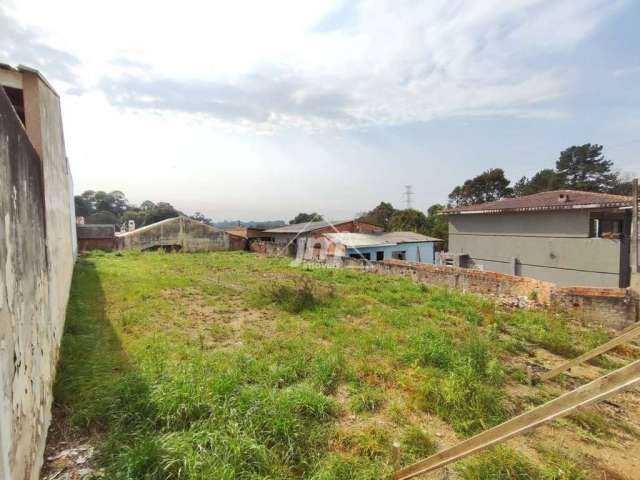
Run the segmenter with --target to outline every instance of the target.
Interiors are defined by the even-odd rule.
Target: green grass
[[[507,447],[497,447],[484,452],[469,460],[466,460],[459,464],[456,469],[462,480],[536,480],[544,478],[541,470],[520,454]]]
[[[509,326],[508,331],[514,338],[528,341],[544,348],[553,353],[570,358],[578,355],[583,350],[579,347],[584,341],[582,333],[578,338],[572,330],[565,315],[557,314],[551,314],[543,311],[519,310],[507,316],[502,320]]]
[[[286,259],[266,258],[244,253],[227,252],[206,254],[93,254],[80,258],[76,266],[55,393],[56,407],[75,429],[97,433],[100,465],[110,479],[378,479],[392,472],[391,442],[400,440],[404,465],[435,452],[438,446],[424,426],[432,413],[443,419],[462,438],[499,423],[512,415],[505,386],[518,380],[518,372],[504,363],[533,344],[567,355],[575,353],[576,343],[570,323],[553,313],[504,311],[485,298],[418,284],[409,280],[342,270],[290,267]],[[479,456],[461,466],[463,478],[525,478],[531,467],[513,452],[498,450],[488,456]]]
[[[612,434],[612,425],[610,421],[595,411],[587,410],[579,410],[567,416],[568,420],[575,424],[586,433],[598,438],[609,438]]]

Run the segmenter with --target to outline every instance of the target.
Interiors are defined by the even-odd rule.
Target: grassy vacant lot
[[[402,464],[410,463],[530,408],[616,366],[637,351],[630,347],[581,370],[542,387],[529,386],[525,365],[553,365],[607,339],[605,330],[587,330],[556,313],[503,310],[487,299],[414,283],[408,280],[342,270],[293,268],[284,260],[228,252],[207,254],[95,254],[78,259],[69,308],[59,376],[55,389],[57,414],[76,434],[89,436],[98,449],[97,464],[110,479],[378,479],[391,472],[390,444],[396,439],[402,443]],[[632,397],[616,398],[617,411],[594,407],[501,447],[457,464],[449,472],[457,479],[562,479],[623,478],[626,458],[633,465],[633,450],[640,451],[637,404],[625,404]]]

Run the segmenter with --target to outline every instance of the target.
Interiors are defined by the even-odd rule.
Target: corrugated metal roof
[[[76,225],[78,239],[94,239],[115,238],[115,229],[114,225],[108,224],[86,224],[82,225]]]
[[[328,221],[324,220],[320,221],[303,223],[287,225],[286,226],[265,230],[265,233],[303,233],[313,231],[318,229],[327,227],[333,225],[335,226],[354,221],[354,219],[348,219],[350,220],[332,221]]]
[[[500,213],[514,211],[530,211],[553,210],[606,208],[624,207],[631,204],[632,197],[591,192],[571,190],[554,190],[520,197],[506,198],[496,201],[462,207],[446,209],[442,213],[451,215],[460,214]]]
[[[373,233],[355,233],[351,232],[329,233],[323,235],[335,243],[341,244],[349,248],[396,245],[405,243],[426,242],[442,242],[442,240],[413,232],[404,232],[399,231],[395,232]]]

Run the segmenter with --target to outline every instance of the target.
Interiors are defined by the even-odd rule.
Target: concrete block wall
[[[37,479],[41,468],[48,427],[51,419],[52,391],[73,268],[75,244],[72,184],[64,147],[59,100],[56,94],[37,72],[24,69],[19,72],[25,100],[25,127],[21,123],[4,91],[0,88],[0,386],[0,479],[5,480],[20,480]]]
[[[123,249],[143,250],[177,246],[184,252],[222,251],[231,249],[230,235],[224,231],[186,217],[181,216],[168,219],[119,235],[117,239],[118,248]]]

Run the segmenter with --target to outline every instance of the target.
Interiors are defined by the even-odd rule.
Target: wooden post
[[[526,365],[527,377],[527,381],[529,386],[533,386],[534,382],[535,384],[534,380],[533,369],[531,365]]]
[[[632,202],[633,211],[631,231],[631,253],[630,257],[631,263],[631,273],[632,275],[640,273],[640,256],[639,241],[638,239],[640,234],[639,227],[640,226],[638,217],[639,215],[639,201],[638,197],[639,195],[638,178],[633,179]]]
[[[575,366],[610,350],[621,344],[631,340],[636,337],[640,336],[640,325],[632,325],[631,328],[626,329],[617,337],[596,348],[562,364],[555,368],[541,375],[539,380],[544,381],[551,379]]]
[[[400,444],[398,441],[394,441],[392,445],[392,461],[394,470],[398,470],[400,467]]]
[[[443,467],[467,456],[531,430],[558,417],[568,414],[577,409],[602,400],[620,391],[640,383],[640,359],[628,365],[602,377],[512,419],[432,456],[397,471],[393,478],[397,480],[406,480],[414,477]]]

